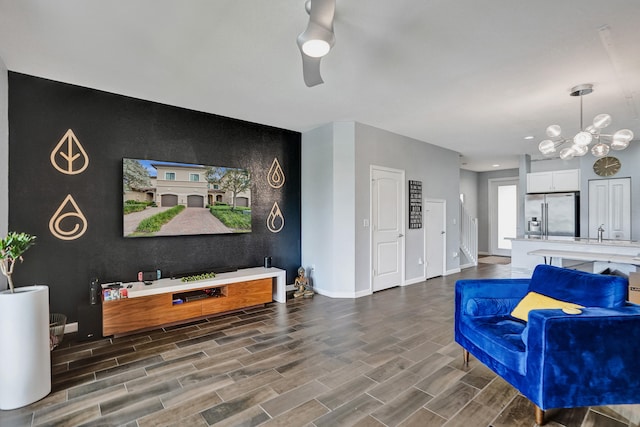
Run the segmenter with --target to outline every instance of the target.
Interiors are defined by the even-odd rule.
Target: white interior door
[[[489,247],[490,253],[494,255],[511,256],[511,242],[508,238],[515,238],[517,234],[517,214],[518,182],[518,178],[505,178],[503,179],[493,179],[489,180],[489,213],[490,217],[489,232]]]
[[[435,201],[427,200],[425,203],[425,217],[424,221],[425,231],[425,247],[426,269],[425,274],[427,279],[443,275],[445,270],[446,232],[446,201]]]
[[[631,240],[631,187],[630,178],[589,180],[589,238],[597,238],[598,233],[597,230],[601,224],[604,229],[603,238],[608,239]]]
[[[404,276],[404,219],[405,215],[404,204],[405,196],[404,171],[376,167],[372,166],[371,171],[372,186],[371,190],[372,210],[372,291],[378,291],[402,284]]]

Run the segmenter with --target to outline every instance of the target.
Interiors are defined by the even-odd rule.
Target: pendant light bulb
[[[598,114],[593,120],[593,126],[597,129],[603,129],[610,125],[612,121],[611,115],[607,114]]]
[[[577,133],[573,139],[574,143],[579,146],[587,146],[592,142],[593,138],[592,134],[588,132],[584,131]]]
[[[591,152],[593,156],[598,158],[606,156],[609,152],[609,146],[603,143],[598,143],[592,147]]]
[[[544,155],[548,155],[552,154],[556,152],[556,147],[554,142],[550,140],[543,140],[543,141],[539,143],[539,151]]]
[[[559,156],[562,160],[569,160],[573,158],[574,156],[574,151],[572,147],[566,147],[560,151]]]
[[[560,137],[561,133],[561,127],[558,125],[550,125],[546,130],[546,134],[551,138],[555,138]]]

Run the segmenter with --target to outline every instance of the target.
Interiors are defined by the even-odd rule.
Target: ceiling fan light
[[[549,137],[554,138],[559,137],[561,134],[561,127],[558,125],[549,125],[551,126],[547,127],[546,132]]]
[[[592,134],[588,132],[584,131],[580,131],[582,132],[577,133],[573,139],[574,143],[575,144],[581,146],[587,146],[592,142],[593,138]]]
[[[593,126],[598,129],[603,129],[610,125],[612,121],[612,117],[608,114],[599,114],[594,118],[593,122]]]
[[[606,156],[609,152],[609,146],[606,144],[602,143],[598,143],[592,147],[591,152],[594,157],[602,157]]]
[[[311,57],[318,58],[327,55],[331,48],[331,45],[327,41],[319,39],[312,39],[307,41],[302,44],[302,49],[305,54]]]
[[[552,154],[556,152],[556,147],[554,142],[550,140],[544,140],[540,142],[538,147],[540,152],[545,155],[547,155]]]
[[[575,153],[572,147],[566,147],[560,151],[559,156],[562,160],[569,160],[573,158]]]

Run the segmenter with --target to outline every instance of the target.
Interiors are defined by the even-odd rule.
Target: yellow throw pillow
[[[511,313],[512,316],[525,321],[528,321],[529,311],[536,309],[552,309],[575,308],[584,308],[583,306],[576,304],[559,300],[534,292],[529,292],[517,305]]]

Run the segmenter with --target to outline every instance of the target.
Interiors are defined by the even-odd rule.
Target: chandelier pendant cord
[[[583,123],[583,97],[584,96],[580,95],[580,131],[582,131],[584,130]]]

